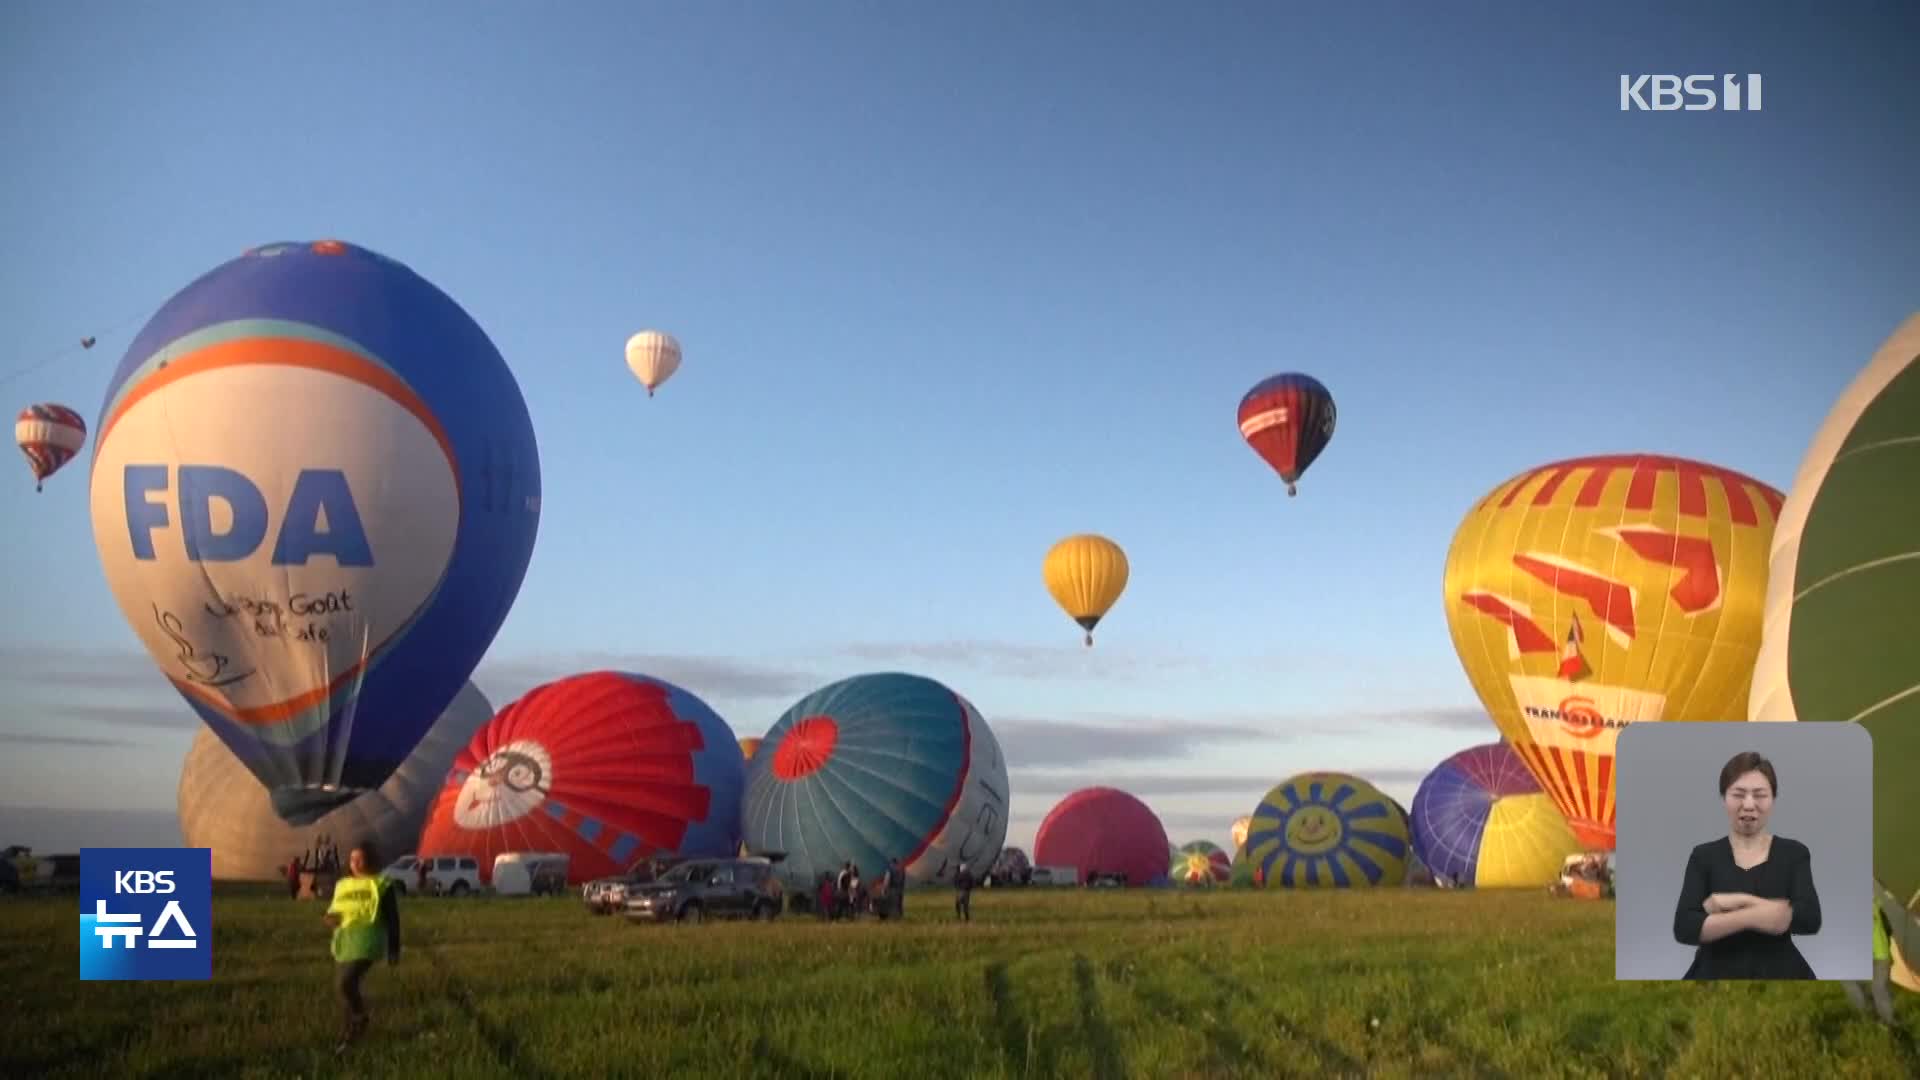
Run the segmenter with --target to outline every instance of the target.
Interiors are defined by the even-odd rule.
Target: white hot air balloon
[[[354,843],[371,837],[384,864],[412,852],[456,755],[493,716],[492,705],[470,681],[383,786],[339,806],[304,827],[286,824],[272,807],[269,792],[209,727],[202,725],[183,764],[178,793],[178,815],[184,846],[211,848],[212,878],[225,881],[283,881],[288,861],[306,854],[320,837],[330,838],[338,847],[343,861]]]
[[[662,331],[644,330],[629,338],[625,350],[627,365],[636,378],[645,386],[650,397],[660,385],[664,384],[679,368],[682,356],[681,346],[673,336]]]

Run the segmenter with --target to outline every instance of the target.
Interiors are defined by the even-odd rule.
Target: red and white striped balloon
[[[36,480],[36,491],[40,491],[44,481],[74,457],[85,443],[87,433],[85,423],[77,413],[64,406],[50,403],[30,405],[20,413],[16,421],[16,442],[29,461]]]

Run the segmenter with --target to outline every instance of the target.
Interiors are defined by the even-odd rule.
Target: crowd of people
[[[869,914],[883,921],[904,919],[907,876],[900,859],[890,860],[877,880],[863,882],[859,867],[851,860],[845,861],[836,873],[822,872],[817,876],[814,903],[816,917],[826,921],[855,920]],[[968,864],[962,862],[953,875],[956,917],[963,921],[971,921],[971,893],[978,883]]]

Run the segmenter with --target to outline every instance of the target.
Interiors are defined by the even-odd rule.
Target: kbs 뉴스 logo
[[[211,850],[207,848],[86,848],[81,850],[80,929],[80,978],[84,981],[149,981],[206,980],[211,978]]]

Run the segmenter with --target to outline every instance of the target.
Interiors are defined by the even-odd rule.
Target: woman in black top
[[[1790,937],[1817,933],[1822,922],[1807,846],[1797,841],[1772,835],[1767,825],[1778,789],[1776,771],[1768,760],[1755,752],[1742,752],[1728,761],[1720,775],[1720,788],[1730,824],[1729,836],[1695,846],[1689,858],[1673,922],[1676,941],[1698,947],[1685,979],[1813,979],[1817,977]]]

